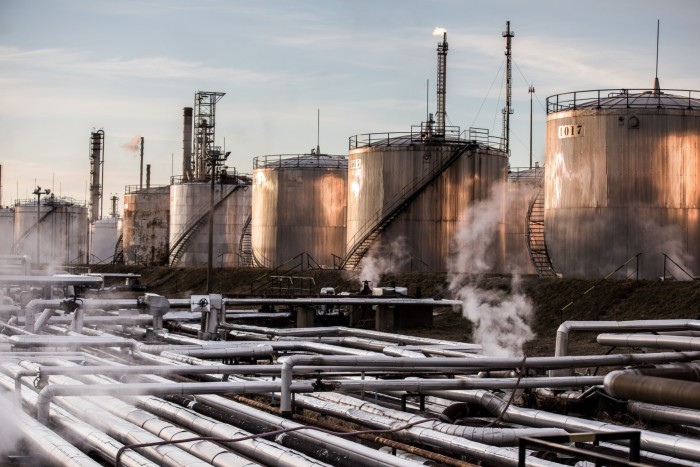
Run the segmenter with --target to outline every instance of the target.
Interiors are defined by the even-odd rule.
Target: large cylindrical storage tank
[[[169,265],[183,267],[202,265],[207,265],[208,261],[209,230],[208,221],[210,206],[211,183],[206,181],[192,182],[181,181],[171,186],[170,205],[171,216],[170,221],[170,242]],[[214,198],[213,261],[215,267],[234,267],[244,265],[239,250],[245,226],[251,212],[251,179],[249,175],[230,174],[219,178],[214,185]]]
[[[304,253],[309,255],[321,268],[333,268],[335,258],[342,258],[345,252],[348,162],[346,157],[340,155],[306,154],[302,155],[282,155],[258,157],[254,159],[252,214],[252,250],[256,264],[268,267],[277,267]]]
[[[115,253],[115,249],[121,229],[121,219],[114,217],[97,220],[91,224],[90,255],[90,264],[107,264],[112,262]]]
[[[506,266],[512,273],[529,274],[536,273],[530,257],[528,245],[528,230],[543,228],[543,223],[529,217],[530,209],[538,195],[543,196],[542,191],[544,187],[544,168],[537,167],[520,169],[514,168],[509,170],[506,197]]]
[[[15,210],[12,208],[4,208],[0,207],[0,236],[3,240],[0,244],[0,255],[7,255],[11,253],[14,243],[14,224]]]
[[[390,257],[391,271],[424,270],[445,271],[465,241],[473,248],[481,249],[489,271],[500,272],[505,269],[505,236],[503,204],[508,162],[506,151],[490,146],[488,136],[482,141],[460,139],[458,129],[455,138],[436,137],[426,138],[419,133],[403,134],[382,139],[376,135],[365,135],[351,138],[348,177],[347,251],[351,254],[352,249],[366,233],[372,230],[377,221],[398,208],[398,212],[374,243],[385,247],[381,255]],[[479,219],[484,213],[491,217],[493,228],[485,238],[470,237],[462,234],[460,243],[455,243],[456,235],[471,227],[468,218]],[[404,206],[404,200],[408,199],[423,182],[427,185]],[[493,206],[476,206],[480,201],[497,200]],[[470,266],[455,264],[449,268],[454,271]],[[351,257],[346,267],[358,267],[353,265]],[[475,208],[471,213],[466,212],[469,207]]]
[[[52,195],[40,200],[39,214],[37,211],[37,201],[20,201],[15,206],[14,239],[13,254],[25,255],[31,258],[33,262],[37,262],[37,216],[40,220],[39,227],[39,263],[55,265],[86,264],[88,252],[88,212],[87,207],[71,200],[56,198]]]
[[[591,91],[558,95],[548,98],[545,198],[545,228],[547,245],[554,268],[565,276],[604,277],[630,260],[617,274],[653,279],[664,275],[664,255],[676,262],[691,275],[700,274],[700,186],[700,94],[696,91]],[[680,279],[689,277],[677,267],[667,260],[667,272]]]
[[[170,186],[154,187],[140,189],[136,186],[127,186],[125,190],[124,203],[124,215],[122,227],[123,237],[123,252],[125,264],[155,266],[168,264],[168,248],[170,209]]]

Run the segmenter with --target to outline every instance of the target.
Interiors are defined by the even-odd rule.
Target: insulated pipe
[[[613,397],[631,400],[636,400],[656,404],[670,404],[674,406],[700,410],[700,383],[646,375],[635,374],[627,370],[620,370],[609,373],[605,376],[604,385],[605,391]]]
[[[532,426],[549,427],[559,427],[571,432],[608,431],[628,431],[629,427],[614,425],[609,423],[553,413],[540,410],[523,408],[510,405],[505,401],[486,391],[431,391],[431,395],[469,402],[476,403],[494,415],[503,415],[503,419],[509,422]],[[700,440],[654,432],[646,430],[638,430],[641,434],[641,446],[648,450],[671,456],[678,457],[700,462]]]
[[[54,308],[45,308],[39,317],[39,319],[35,321],[33,332],[36,334],[38,334],[46,323],[50,319],[54,312]]]
[[[626,406],[628,412],[644,420],[652,420],[679,425],[700,426],[700,411],[675,407],[665,406],[633,401],[629,401]]]
[[[62,396],[102,396],[111,395],[115,396],[136,395],[211,394],[229,393],[236,394],[247,394],[277,392],[280,390],[280,382],[232,382],[228,383],[222,382],[208,383],[180,383],[160,384],[156,383],[81,385],[49,385],[40,390],[37,406],[37,418],[40,422],[45,424],[48,418],[50,402],[53,397]],[[310,392],[314,391],[312,382],[295,383],[291,390],[298,392]]]
[[[669,335],[641,334],[600,334],[597,338],[598,343],[602,345],[615,346],[664,348],[678,350],[700,350],[700,337]]]
[[[49,347],[66,347],[70,348],[89,347],[134,347],[134,342],[133,340],[116,337],[94,336],[55,336],[33,335],[24,335],[20,336],[14,336],[10,337],[10,341],[14,348]]]
[[[653,331],[668,331],[685,330],[691,328],[697,329],[700,325],[700,321],[684,319],[677,319],[675,320],[642,320],[620,321],[567,321],[561,324],[558,329],[556,334],[555,349],[555,356],[563,356],[568,355],[569,336],[571,332],[577,331],[586,332],[602,332],[625,331],[629,332],[646,330]],[[564,369],[550,371],[550,376],[565,376],[573,374],[573,369]]]
[[[457,368],[463,371],[469,368],[475,369],[498,368],[515,368],[523,366],[530,368],[563,368],[581,366],[622,366],[634,363],[656,363],[672,361],[680,361],[696,359],[700,357],[700,353],[694,352],[686,353],[625,354],[598,356],[534,357],[525,360],[521,358],[502,358],[498,357],[461,359],[457,358],[401,358],[377,357],[313,356],[295,355],[278,359],[282,362],[281,380],[282,382],[280,408],[282,415],[287,417],[291,416],[291,392],[292,378],[295,365],[318,365],[355,366],[374,367],[387,369],[394,368],[428,368],[432,367]]]
[[[82,449],[97,453],[105,461],[113,460],[122,444],[116,440],[88,423],[90,420],[80,420],[59,407],[53,407],[50,416],[50,422],[69,439],[76,440],[74,444],[80,445]],[[122,456],[120,464],[124,467],[156,467],[158,464],[152,462],[132,450],[127,450]],[[37,401],[37,394],[32,391],[23,391],[21,400],[29,407],[34,409]],[[0,385],[6,389],[11,389],[12,385],[11,379],[7,377],[0,377]]]

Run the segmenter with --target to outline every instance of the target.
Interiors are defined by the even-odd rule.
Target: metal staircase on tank
[[[113,254],[112,264],[124,264],[123,237],[123,231],[119,236],[116,243],[115,247],[114,256]]]
[[[181,257],[185,253],[185,248],[192,236],[198,232],[202,225],[203,225],[207,222],[210,210],[208,208],[202,215],[184,227],[180,235],[176,239],[171,246],[169,251],[168,258],[170,258],[170,267],[175,267],[178,263]],[[243,185],[236,185],[234,188],[220,198],[214,205],[214,211],[232,194]]]
[[[409,206],[414,199],[440,175],[467,151],[478,147],[478,143],[472,142],[460,144],[452,153],[442,161],[434,165],[421,177],[406,185],[394,199],[386,203],[354,236],[357,240],[350,244],[339,269],[355,269],[377,238],[404,209]]]
[[[246,267],[261,267],[256,264],[257,260],[253,254],[252,247],[252,234],[251,230],[252,214],[247,217],[247,218],[243,227],[241,237],[239,243],[239,251],[240,265]]]
[[[532,265],[539,277],[557,277],[549,256],[545,240],[544,211],[544,192],[540,189],[532,198],[529,205],[526,220],[526,242]]]
[[[20,252],[20,247],[31,233],[38,228],[38,225],[42,222],[55,210],[55,206],[52,205],[50,210],[44,213],[40,218],[38,222],[28,229],[24,233],[13,245],[10,254],[14,255],[18,255]]]

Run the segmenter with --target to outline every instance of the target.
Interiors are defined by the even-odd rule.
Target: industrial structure
[[[565,276],[586,277],[602,277],[618,269],[622,277],[631,275],[651,279],[663,277],[668,273],[677,278],[687,279],[700,272],[700,190],[697,185],[700,167],[700,92],[684,90],[662,90],[657,86],[652,90],[598,90],[558,94],[547,99],[545,206],[545,227],[547,248],[554,268]]]
[[[286,264],[303,254],[310,255],[311,267],[332,268],[345,255],[348,164],[346,157],[322,154],[315,152],[311,154],[267,156],[254,158],[252,213],[252,258],[255,265],[271,268]]]
[[[14,245],[14,222],[15,212],[14,208],[0,206],[0,238],[4,239],[4,241],[0,243],[0,253],[5,255],[10,254]]]
[[[122,229],[122,219],[117,210],[118,197],[113,195],[110,199],[112,208],[111,206],[110,216],[96,221],[92,222],[90,228],[90,264],[108,264],[114,262],[115,251]]]

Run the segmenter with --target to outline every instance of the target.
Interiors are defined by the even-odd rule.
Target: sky
[[[145,137],[144,164],[151,164],[151,184],[168,185],[171,176],[182,174],[182,108],[192,106],[196,91],[226,92],[216,107],[216,143],[231,152],[226,165],[246,174],[252,172],[254,156],[309,153],[319,142],[322,153],[347,155],[349,136],[367,133],[406,132],[426,119],[426,108],[435,113],[436,47],[441,38],[431,35],[436,27],[447,29],[447,125],[488,129],[492,136],[501,136],[505,91],[505,23],[511,21],[513,69],[512,74],[511,167],[529,166],[530,104],[532,98],[533,160],[543,165],[545,149],[546,98],[555,94],[594,89],[648,88],[653,84],[656,62],[657,19],[660,23],[658,75],[663,89],[700,89],[700,62],[698,58],[700,3],[696,0],[653,0],[633,0],[570,2],[535,0],[295,0],[119,0],[0,0],[0,164],[2,168],[2,205],[12,205],[16,199],[35,199],[31,192],[38,186],[81,202],[88,198],[90,133],[101,128],[105,133],[104,216],[108,215],[110,196],[118,196],[121,211],[125,185],[139,185],[140,154],[128,148],[133,138]]]

